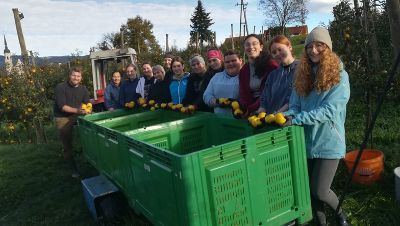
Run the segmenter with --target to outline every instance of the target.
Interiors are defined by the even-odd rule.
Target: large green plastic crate
[[[155,111],[150,111],[138,114],[130,115],[123,116],[115,118],[100,120],[95,123],[102,127],[111,129],[116,131],[123,132],[133,130],[144,127],[158,124],[166,122],[178,120],[186,118],[193,115],[184,114],[179,112],[175,112],[164,110],[157,110]],[[200,113],[200,112],[195,115],[208,114],[206,113]]]
[[[255,130],[247,125],[245,121],[213,116],[192,118],[170,123],[161,124],[143,129],[125,132],[120,138],[120,148],[128,150],[128,158],[133,178],[132,183],[122,189],[128,197],[131,205],[135,210],[144,214],[154,225],[189,226],[226,225],[280,225],[296,220],[300,225],[312,219],[306,160],[303,128],[295,126],[281,128],[271,127],[271,131]]]
[[[96,130],[100,127],[96,124],[99,122],[103,122],[104,120],[109,121],[117,118],[123,116],[132,115],[138,113],[143,112],[143,110],[139,108],[130,110],[120,109],[112,111],[101,112],[78,117],[78,120],[80,139],[84,154],[86,158],[91,164],[97,168],[98,160],[98,152],[96,148],[97,146],[97,139]]]
[[[154,111],[149,111],[107,119],[97,120],[94,129],[96,144],[90,148],[95,149],[97,161],[96,168],[101,172],[117,183],[118,186],[123,187],[130,183],[132,179],[127,159],[128,153],[126,149],[120,149],[120,146],[118,138],[120,131],[136,129],[167,122],[186,118],[199,115],[211,115],[204,113],[197,113],[193,115],[181,114],[183,113],[163,110],[158,110]]]

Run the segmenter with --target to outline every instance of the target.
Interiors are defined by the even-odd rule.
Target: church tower
[[[4,34],[4,43],[5,47],[4,51],[5,63],[6,70],[8,73],[12,73],[11,72],[13,65],[12,61],[11,54],[10,50],[8,49],[7,42]]]

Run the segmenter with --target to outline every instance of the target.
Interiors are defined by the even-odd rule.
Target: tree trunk
[[[43,124],[41,120],[39,119],[34,119],[33,122],[34,127],[36,136],[36,143],[39,144],[45,143],[47,142],[47,138],[45,133]]]
[[[400,4],[400,0],[387,0],[387,6],[389,18],[391,34],[391,38],[394,49],[394,57],[396,57],[400,50]]]
[[[358,0],[354,0],[354,10],[357,12],[359,9],[359,5]]]

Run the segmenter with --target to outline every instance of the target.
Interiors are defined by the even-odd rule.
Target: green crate
[[[143,112],[143,109],[139,108],[130,110],[120,109],[112,111],[101,112],[78,117],[77,122],[79,126],[79,133],[83,152],[87,160],[94,166],[98,169],[98,152],[96,148],[97,144],[97,139],[96,130],[98,127],[96,123],[105,121],[103,120],[109,121],[122,116],[125,116]]]
[[[178,120],[186,118],[193,115],[183,114],[183,113],[164,110],[157,110],[155,111],[150,111],[140,114],[128,115],[115,118],[100,120],[96,122],[96,125],[100,125],[102,127],[111,129],[116,131],[123,132],[158,124],[166,122]],[[199,112],[194,115],[208,114],[206,113],[201,113]]]
[[[271,127],[264,130],[256,130],[250,127],[246,121],[214,116],[205,116],[167,123],[127,132],[119,137],[120,148],[128,150],[128,159],[133,178],[132,183],[122,189],[129,199],[130,205],[137,211],[145,215],[154,225],[189,226],[226,225],[280,225],[296,220],[300,225],[312,219],[306,160],[303,128],[295,126],[281,128]]]
[[[210,113],[197,113],[193,115],[184,114],[179,112],[175,112],[163,110],[157,110],[155,111],[149,111],[113,118],[100,120],[95,122],[94,132],[96,140],[96,145],[91,147],[96,150],[97,164],[97,169],[115,182],[120,187],[124,187],[128,184],[132,184],[132,179],[127,159],[128,154],[127,150],[121,149],[119,144],[118,135],[121,134],[119,130],[123,131],[127,129],[137,129],[153,125],[200,115],[210,115]]]

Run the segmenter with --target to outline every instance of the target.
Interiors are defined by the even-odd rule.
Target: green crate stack
[[[220,225],[281,225],[296,220],[299,225],[312,219],[307,171],[303,128],[294,126],[282,128],[271,127],[261,130],[252,129],[246,121],[214,116],[203,116],[158,125],[126,132],[119,136],[120,148],[128,151],[128,165],[131,169],[133,178],[122,190],[127,196],[132,207],[146,216],[154,225],[193,226]]]

